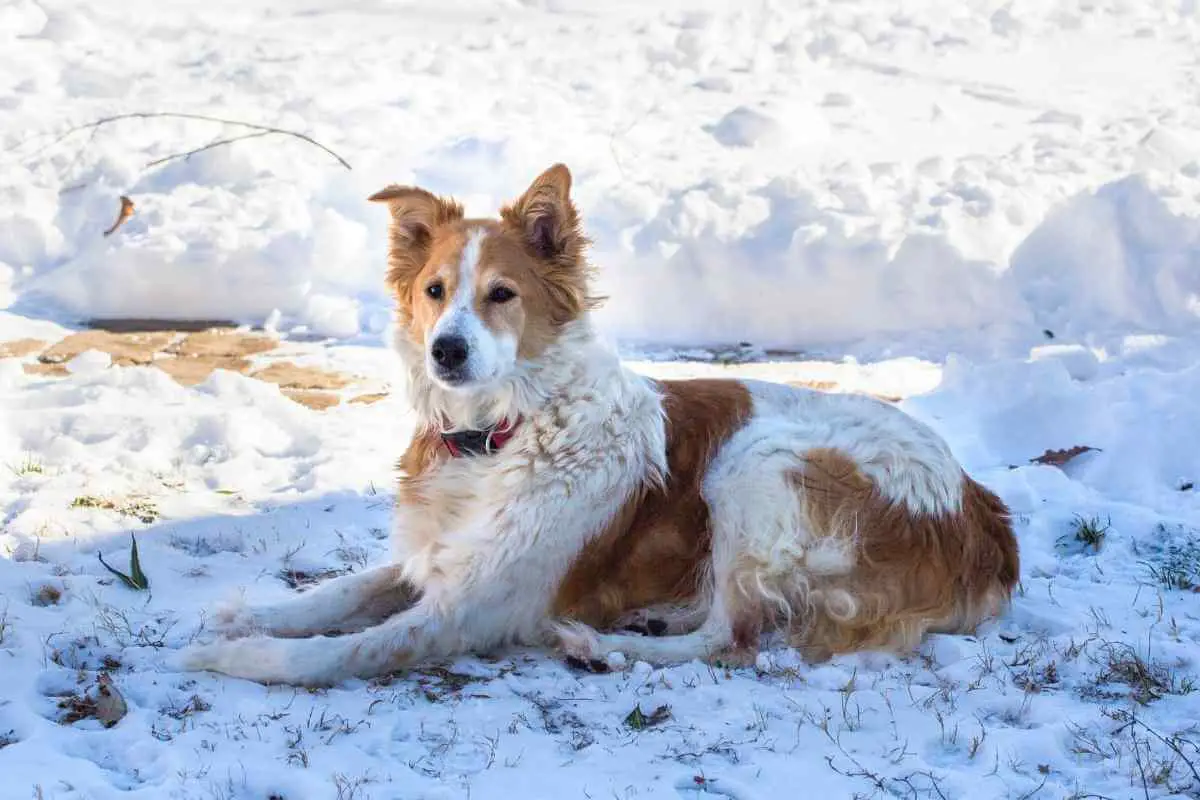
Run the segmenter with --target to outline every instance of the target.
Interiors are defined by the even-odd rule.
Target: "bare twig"
[[[840,735],[835,737],[826,724],[822,729],[825,735],[845,759],[849,761],[853,768],[839,768],[835,763],[835,755],[825,755],[825,761],[832,771],[844,777],[862,779],[870,782],[875,790],[875,795],[883,794],[896,796],[903,786],[908,792],[907,797],[915,800],[923,790],[927,797],[948,800],[942,790],[938,777],[929,771],[922,770],[914,771],[899,777],[884,776],[866,767],[845,749],[840,740]],[[914,782],[914,778],[924,778],[930,784],[922,790]]]
[[[220,139],[186,152],[172,154],[151,161],[144,165],[146,169],[179,159],[185,159],[210,149],[240,141],[257,138],[269,135],[274,131],[256,131],[256,132]]]
[[[1135,760],[1140,776],[1145,800],[1150,800],[1149,785],[1144,764],[1141,755],[1141,743],[1137,740],[1136,735],[1130,734],[1133,742],[1133,749]],[[1147,751],[1149,751],[1149,745],[1147,741]]]
[[[1136,726],[1141,728],[1168,748],[1183,762],[1190,772],[1194,781],[1200,785],[1200,768],[1195,761],[1184,754],[1182,745],[1186,744],[1200,754],[1200,746],[1177,735],[1171,736],[1164,736],[1139,718],[1134,713],[1125,711],[1115,711],[1110,716],[1116,721],[1124,723],[1114,732],[1114,736],[1132,727]]]
[[[131,119],[147,119],[162,118],[195,120],[242,127],[257,131],[264,136],[270,134],[288,136],[302,140],[318,148],[334,158],[337,162],[348,170],[353,169],[346,160],[331,149],[305,134],[299,132],[271,126],[187,112],[132,112],[105,117],[85,124],[72,126],[30,155],[35,156],[57,145],[76,133],[86,130],[94,130],[114,123]],[[197,152],[222,144],[248,137],[235,137],[226,141],[216,142],[192,152]],[[191,154],[180,154],[162,160],[185,156]]]
[[[1048,780],[1049,775],[1045,775],[1039,785],[1029,792],[1020,796],[1019,800],[1030,800],[1044,788]]]

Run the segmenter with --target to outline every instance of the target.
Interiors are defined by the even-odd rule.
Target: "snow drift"
[[[601,318],[608,332],[629,343],[654,345],[750,343],[786,349],[1007,349],[1035,342],[1043,329],[1083,336],[1127,323],[1148,331],[1176,333],[1197,328],[1197,156],[1183,120],[1153,114],[1148,98],[1186,89],[1187,42],[1125,35],[1132,29],[1174,31],[1166,7],[1119,4],[1100,18],[1024,6],[991,16],[928,13],[922,25],[890,24],[850,7],[728,9],[712,1],[650,14],[622,3],[599,15],[569,0],[545,6],[516,3],[483,34],[454,24],[457,17],[420,4],[366,14],[274,13],[268,4],[237,3],[190,27],[178,48],[159,34],[186,30],[178,18],[146,2],[135,11],[10,2],[1,17],[14,32],[0,56],[0,106],[8,109],[0,181],[0,300],[19,311],[54,316],[268,319],[323,337],[375,336],[387,323],[387,303],[381,292],[386,215],[364,198],[388,181],[416,182],[464,198],[473,214],[491,214],[553,160],[570,164],[610,303]],[[349,159],[352,171],[294,137],[271,136],[237,142],[150,167],[149,163],[246,131],[199,121],[131,120],[54,141],[55,132],[114,112],[181,109],[304,130]],[[121,194],[133,196],[138,212],[116,235],[104,238]],[[1076,89],[1057,92],[1042,77],[1050,70]],[[1106,52],[1104,63],[1079,57],[1099,42]],[[42,102],[55,92],[71,97],[71,105]],[[163,44],[124,47],[129,36]]]

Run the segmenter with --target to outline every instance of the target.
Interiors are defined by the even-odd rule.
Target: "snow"
[[[636,369],[664,376],[729,374],[777,380],[832,381],[859,391],[909,393],[902,407],[942,429],[972,472],[1002,493],[1017,515],[1023,560],[1022,589],[1010,614],[975,637],[936,637],[911,661],[866,654],[812,667],[779,646],[765,652],[756,670],[724,671],[693,663],[662,669],[634,663],[625,673],[585,677],[533,652],[459,661],[384,682],[357,682],[313,693],[168,670],[169,651],[196,636],[212,603],[242,589],[264,600],[291,592],[280,574],[357,568],[386,558],[392,462],[411,425],[401,396],[370,406],[345,405],[317,414],[289,402],[274,388],[232,373],[216,373],[195,390],[183,389],[150,367],[113,368],[52,380],[5,373],[0,447],[10,467],[0,478],[5,517],[0,573],[6,633],[0,648],[5,703],[0,706],[0,732],[18,741],[0,751],[13,798],[42,787],[48,797],[328,797],[361,779],[358,797],[624,796],[686,797],[698,787],[748,798],[788,796],[800,780],[818,797],[871,793],[870,771],[895,788],[955,797],[1020,797],[1042,785],[1046,797],[1083,789],[1120,798],[1130,785],[1132,746],[1109,715],[1129,708],[1163,734],[1186,732],[1200,713],[1200,694],[1182,692],[1200,654],[1200,595],[1154,582],[1149,567],[1175,563],[1173,552],[1199,559],[1200,502],[1181,485],[1199,474],[1200,430],[1191,399],[1200,388],[1200,368],[1166,342],[1110,355],[1084,381],[1071,376],[1070,359],[952,360],[943,367],[909,359],[875,364],[816,362],[734,365],[633,361]],[[57,696],[83,692],[106,656],[121,664],[112,671],[131,713],[109,731],[92,722],[58,725]],[[1170,673],[1171,692],[1143,707],[1129,700],[1129,686],[1097,679],[1126,646]],[[112,580],[95,555],[125,570],[133,530],[152,588],[141,595]],[[296,345],[320,350],[327,362],[388,373],[384,349]],[[159,515],[149,523],[77,503],[82,496],[144,502]],[[1075,514],[1111,525],[1099,552],[1081,550],[1071,536]],[[1099,448],[1060,468],[1028,464],[1034,454],[1083,443]],[[639,733],[623,722],[636,705],[647,714],[669,705],[671,719]],[[1091,758],[1075,752],[1089,736],[1120,751]],[[62,592],[60,601],[42,606],[33,601],[46,585]],[[1174,762],[1170,785],[1189,786],[1183,763]],[[1170,753],[1158,745],[1150,755],[1161,765]]]
[[[1037,230],[1012,254],[1012,273],[1030,307],[1037,309],[1036,322],[1055,331],[1084,335],[1103,330],[1126,330],[1185,332],[1195,329],[1200,311],[1200,220],[1174,213],[1169,208],[1170,195],[1158,195],[1141,176],[1134,176],[1103,186],[1093,194],[1078,197],[1052,212]]]
[[[83,352],[66,362],[65,367],[72,374],[93,374],[111,366],[112,360],[110,355],[104,352],[96,350],[88,350]]]
[[[1022,554],[1022,585],[1009,614],[972,637],[934,637],[910,660],[863,654],[812,667],[775,645],[749,670],[634,664],[613,675],[578,675],[555,659],[524,652],[461,660],[392,679],[309,692],[171,671],[169,653],[203,632],[204,613],[238,591],[265,600],[294,591],[289,584],[386,559],[393,466],[413,426],[403,396],[310,411],[270,384],[222,369],[188,389],[155,368],[119,366],[95,350],[74,357],[64,378],[25,373],[33,357],[0,360],[0,798],[204,798],[792,797],[801,787],[814,797],[1199,797],[1200,706],[1200,577],[1200,114],[1194,102],[1200,15],[1196,2],[1100,0],[854,0],[783,3],[412,0],[86,4],[70,0],[0,0],[0,312],[0,341],[56,341],[91,317],[229,319],[279,332],[293,361],[392,382],[383,276],[386,212],[364,199],[387,182],[417,182],[489,215],[556,159],[570,164],[607,302],[599,320],[637,369],[665,377],[724,375],[798,382],[889,397],[942,432],[969,470],[1014,508]],[[71,126],[130,111],[199,114],[305,132],[353,166],[289,135],[257,137],[149,167],[150,162],[253,130],[181,118],[131,119],[57,138]],[[88,692],[105,666],[129,711],[109,730],[90,719],[64,726],[58,701]],[[97,560],[127,572],[132,531],[151,589],[132,591]],[[1082,445],[1095,448],[1059,466],[1030,463],[1036,455]],[[642,731],[626,715],[667,705],[671,717]],[[122,194],[135,201],[135,215],[108,237]]]
[[[76,318],[161,315],[261,323],[278,310],[282,324],[341,339],[378,335],[385,302],[378,278],[386,214],[362,200],[387,181],[413,181],[463,197],[472,212],[489,213],[555,159],[570,163],[610,297],[605,330],[629,344],[668,346],[752,341],[759,346],[873,353],[879,337],[938,358],[951,346],[1010,355],[1024,351],[1037,325],[1149,324],[1165,313],[1176,328],[1195,324],[1198,304],[1191,236],[1200,181],[1191,92],[1197,12],[1191,3],[865,3],[760,4],[734,10],[719,2],[609,3],[601,13],[579,0],[501,5],[370,2],[343,9],[310,3],[286,12],[257,1],[168,8],[143,0],[118,9],[62,2],[4,4],[8,43],[0,60],[0,103],[6,110],[0,236],[0,282],[22,307]],[[292,136],[259,137],[148,167],[150,162],[253,130],[179,118],[131,119],[57,139],[70,126],[129,111],[204,114],[302,131],[344,156],[354,169]],[[1082,236],[1091,241],[1047,281],[1043,262]],[[118,235],[103,238],[124,192],[138,209]],[[1094,259],[1109,293],[1075,291]],[[1184,233],[1168,259],[1148,246]]]

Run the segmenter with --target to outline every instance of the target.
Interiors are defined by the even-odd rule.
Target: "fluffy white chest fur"
[[[615,355],[597,343],[585,323],[580,320],[546,356],[553,365],[513,379],[537,386],[530,391],[513,391],[514,402],[502,416],[522,419],[510,442],[491,457],[447,459],[421,479],[420,496],[431,501],[399,503],[393,535],[395,559],[407,580],[422,588],[428,601],[448,609],[464,607],[464,597],[476,592],[499,591],[505,595],[486,616],[472,620],[475,640],[491,644],[514,639],[533,640],[546,623],[546,614],[564,574],[585,543],[605,529],[642,485],[659,483],[665,473],[665,424],[658,392],[652,382],[621,367]],[[523,576],[514,586],[503,585],[506,578]],[[540,399],[534,403],[521,402],[532,393]]]

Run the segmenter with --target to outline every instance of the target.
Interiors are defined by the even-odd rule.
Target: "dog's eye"
[[[516,297],[516,293],[512,290],[503,286],[498,286],[491,289],[488,295],[488,301],[495,303],[506,303]]]
[[[426,287],[425,292],[427,296],[434,300],[442,300],[444,293],[444,288],[442,282],[433,282]]]

